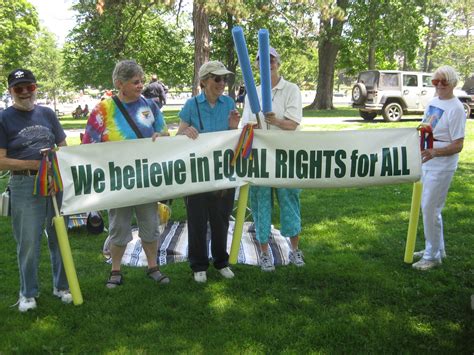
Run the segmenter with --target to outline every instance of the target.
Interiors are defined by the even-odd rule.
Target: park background
[[[416,272],[403,260],[412,189],[411,184],[349,189],[303,190],[302,197],[303,228],[301,245],[307,264],[305,268],[279,267],[275,273],[262,273],[258,267],[235,265],[236,279],[223,281],[211,268],[207,285],[196,285],[186,262],[163,267],[172,280],[168,287],[158,287],[146,278],[142,268],[125,268],[125,286],[112,292],[104,286],[110,267],[105,262],[101,252],[106,233],[90,235],[83,229],[70,230],[69,237],[84,299],[83,306],[64,305],[53,297],[48,252],[44,240],[40,270],[41,292],[37,310],[21,315],[13,305],[18,297],[18,272],[10,222],[7,218],[0,219],[0,353],[139,353],[292,353],[440,353],[472,354],[474,350],[474,322],[471,302],[474,286],[472,247],[474,188],[472,182],[474,169],[473,120],[468,120],[465,145],[444,212],[447,255],[442,267],[425,273]],[[303,122],[304,130],[374,129],[392,127],[417,127],[420,116],[409,116],[400,123],[362,122],[356,110],[338,104],[335,93],[347,93],[358,71],[369,69],[408,69],[430,71],[442,64],[453,64],[464,82],[473,72],[472,5],[471,1],[411,1],[225,1],[196,1],[178,9],[179,1],[73,1],[77,22],[61,45],[52,33],[41,25],[35,8],[26,0],[2,0],[0,8],[0,73],[3,78],[14,67],[32,67],[40,83],[39,99],[54,105],[75,104],[83,94],[95,99],[105,90],[111,88],[111,73],[116,60],[135,57],[148,74],[155,73],[171,88],[171,95],[188,95],[196,89],[195,67],[207,59],[218,59],[237,72],[236,84],[241,78],[229,30],[235,25],[243,26],[252,60],[257,52],[257,29],[268,28],[272,45],[282,53],[282,74],[315,97],[308,99]],[[68,130],[68,144],[78,144],[86,120],[73,120],[66,111],[60,122]],[[173,203],[172,220],[186,220],[181,198]],[[177,120],[177,108],[170,106],[164,112],[173,135]],[[418,228],[417,250],[423,246],[421,222]],[[234,83],[229,83],[229,95],[234,95]],[[278,229],[278,207],[273,216]],[[5,79],[0,84],[1,93],[6,86]],[[1,179],[0,189],[8,180]]]

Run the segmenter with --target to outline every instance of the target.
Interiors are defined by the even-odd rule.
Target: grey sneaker
[[[413,264],[412,265],[412,266],[414,269],[424,271],[429,270],[442,264],[441,259],[439,260],[433,260],[421,259],[421,260]]]
[[[223,268],[218,270],[218,271],[224,278],[229,279],[233,278],[235,276],[231,269],[229,267],[225,267]]]
[[[414,258],[422,258],[424,255],[425,249],[413,253]],[[447,252],[443,251],[441,253],[441,258],[446,258],[446,253]]]
[[[69,290],[58,290],[55,286],[53,289],[53,295],[61,299],[62,302],[68,304],[72,302],[73,300],[72,296]]]
[[[261,258],[260,264],[261,268],[261,270],[266,272],[270,272],[275,270],[270,254],[267,252],[262,252],[260,256]]]
[[[290,263],[291,263],[298,267],[301,267],[305,265],[305,263],[303,259],[303,253],[301,250],[297,249],[298,250],[290,251],[289,255]]]
[[[417,251],[413,253],[413,257],[416,258],[422,258],[424,254],[425,250],[423,249],[424,250]]]

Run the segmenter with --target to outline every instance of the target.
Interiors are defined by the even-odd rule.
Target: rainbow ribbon
[[[433,136],[432,127],[429,125],[421,125],[417,128],[420,132],[420,147],[421,151],[428,149],[432,149],[433,147],[434,138]]]
[[[234,152],[234,156],[231,162],[231,165],[234,166],[239,155],[240,155],[244,158],[249,159],[253,158],[252,152],[252,148],[254,135],[254,129],[252,124],[248,124],[243,127],[237,146]]]
[[[56,193],[63,190],[63,185],[59,169],[59,167],[55,151],[52,150],[45,154],[44,154],[37,174],[35,180],[33,193],[34,195],[47,196],[49,195],[49,189],[48,168],[50,165],[52,174],[52,183],[55,194]]]

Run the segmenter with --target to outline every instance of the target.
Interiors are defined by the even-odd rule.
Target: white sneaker
[[[292,263],[298,267],[301,267],[305,265],[305,263],[303,259],[303,253],[301,250],[297,249],[298,250],[290,251],[289,256],[290,263]]]
[[[234,274],[229,267],[225,267],[223,268],[218,270],[219,272],[224,278],[229,279],[233,278],[235,276]]]
[[[413,253],[413,257],[416,258],[422,258],[424,254],[425,250],[424,249]]]
[[[424,249],[413,253],[414,258],[422,258],[424,255],[425,250]],[[443,251],[441,253],[441,258],[446,258],[446,253],[447,252]]]
[[[421,260],[413,264],[412,265],[413,268],[418,270],[425,271],[433,268],[442,264],[441,260],[433,260],[421,259]]]
[[[72,296],[69,290],[59,290],[56,288],[54,288],[53,291],[53,295],[61,299],[62,302],[68,304],[72,302],[73,300]]]
[[[195,272],[194,275],[194,280],[199,283],[205,283],[207,282],[207,278],[206,271],[201,271],[199,272]]]
[[[18,308],[20,312],[25,312],[29,310],[34,309],[37,307],[36,301],[34,297],[28,298],[20,294],[18,304]]]
[[[262,252],[260,255],[261,260],[260,263],[261,270],[267,272],[271,272],[275,270],[270,254],[267,252]]]

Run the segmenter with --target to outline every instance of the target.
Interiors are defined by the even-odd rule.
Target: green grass
[[[303,226],[301,244],[307,264],[304,268],[278,267],[275,273],[263,273],[256,267],[237,265],[233,267],[237,277],[232,280],[224,280],[210,267],[207,284],[199,285],[194,282],[187,263],[168,265],[161,269],[171,277],[171,284],[161,288],[146,279],[142,268],[124,267],[125,284],[120,289],[108,290],[103,285],[110,269],[100,253],[106,234],[94,236],[79,230],[70,231],[69,236],[84,301],[82,306],[63,305],[51,295],[52,284],[47,247],[43,242],[40,270],[41,292],[37,310],[22,314],[9,306],[16,302],[18,291],[18,273],[15,254],[15,247],[8,218],[1,218],[0,226],[0,353],[83,353],[142,354],[169,353],[214,354],[229,353],[262,354],[285,353],[291,354],[378,353],[469,354],[474,350],[474,321],[470,303],[474,287],[472,250],[474,246],[472,237],[474,204],[474,120],[469,120],[465,145],[443,214],[448,257],[441,268],[422,273],[414,270],[403,260],[412,189],[411,184],[349,189],[304,190],[301,197]],[[173,202],[173,220],[185,220],[185,215],[181,198]],[[357,127],[350,125],[337,125],[327,129],[370,129],[387,126],[364,123]],[[417,249],[423,246],[421,221],[418,230]],[[416,125],[416,122],[402,122],[389,127]],[[273,221],[279,225],[276,210]]]

